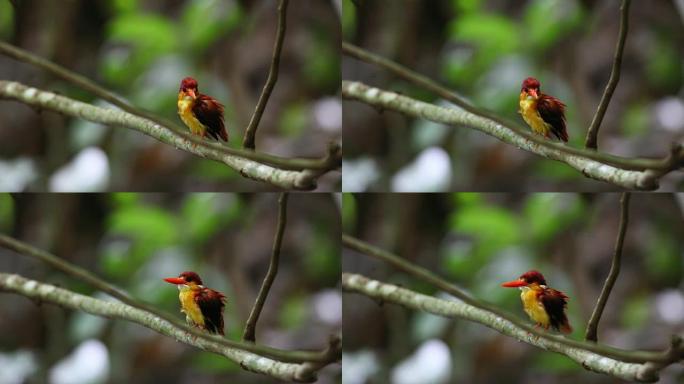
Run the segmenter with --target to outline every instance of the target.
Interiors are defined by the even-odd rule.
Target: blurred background
[[[180,80],[188,75],[197,78],[200,92],[213,96],[225,105],[225,116],[231,147],[240,147],[244,133],[269,71],[277,24],[277,0],[78,0],[64,1],[42,0],[1,0],[0,5],[0,39],[47,59],[91,79],[142,107],[182,125],[175,109]],[[249,191],[273,190],[269,185],[245,179],[225,165],[180,151],[138,132],[119,127],[108,127],[46,111],[37,111],[16,101],[0,101],[0,191],[161,191],[216,190]],[[341,138],[340,69],[339,53],[341,0],[320,0],[311,2],[292,1],[288,7],[287,28],[281,59],[279,78],[261,121],[257,136],[257,150],[287,157],[323,157],[328,142]],[[37,68],[0,55],[0,78],[51,91],[99,106],[110,106],[88,93]],[[340,173],[332,172],[319,181],[319,190],[339,190]]]
[[[345,232],[398,255],[441,276],[476,296],[529,321],[522,308],[518,290],[499,287],[501,283],[515,279],[527,270],[536,269],[544,274],[549,285],[569,295],[568,317],[575,331],[568,337],[580,340],[610,267],[620,214],[619,193],[599,194],[492,194],[462,193],[458,194],[343,194],[343,228]],[[346,384],[375,383],[613,383],[620,381],[604,375],[589,372],[565,356],[541,350],[503,335],[480,324],[456,319],[446,319],[387,303],[379,303],[359,294],[345,293],[343,298],[344,334],[343,377]],[[600,342],[626,349],[664,349],[669,343],[671,334],[684,332],[684,194],[634,194],[631,201],[630,220],[624,245],[621,271],[603,314],[598,333]],[[343,248],[342,271],[356,273],[431,295],[449,298],[431,286],[377,260]],[[681,383],[684,378],[684,366],[671,365],[661,373],[661,383]]]
[[[541,81],[543,91],[565,101],[570,146],[583,147],[587,130],[609,77],[618,34],[620,0],[343,0],[343,39],[423,74],[460,94],[477,106],[493,111],[499,116],[526,126],[517,112],[520,88],[523,78],[534,76]],[[370,191],[448,191],[452,190],[521,191],[595,191],[616,190],[612,185],[588,179],[563,163],[544,159],[501,142],[480,132],[462,127],[449,127],[387,111],[382,112],[356,101],[343,101],[345,153],[343,190],[351,192]],[[630,157],[665,157],[672,141],[684,139],[684,3],[680,1],[632,1],[620,81],[606,114],[599,134],[599,150]],[[359,81],[443,106],[451,105],[432,94],[372,65],[344,56],[342,62],[342,79]],[[661,190],[681,190],[684,185],[684,175],[679,172],[662,179]]]
[[[198,271],[206,286],[224,293],[229,298],[224,315],[226,337],[238,341],[268,266],[277,220],[278,194],[235,195],[231,194],[124,194],[0,194],[0,231],[49,252],[84,268],[182,320],[176,287],[161,280],[187,270]],[[16,294],[0,293],[0,383],[215,383],[219,382],[256,383],[272,382],[268,377],[247,372],[223,357],[193,348],[133,323],[102,318],[44,303],[37,303]],[[290,194],[287,226],[284,233],[279,270],[257,326],[258,343],[285,349],[323,349],[330,335],[340,333],[342,318],[341,296],[338,285],[340,273],[339,242],[340,225],[339,202],[330,194]],[[13,273],[103,299],[108,298],[87,285],[40,262],[0,248],[0,272]],[[340,364],[332,364],[319,373],[319,383],[339,383],[341,372]]]

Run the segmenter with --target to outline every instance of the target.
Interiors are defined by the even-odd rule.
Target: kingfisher
[[[545,94],[540,91],[540,82],[536,79],[532,77],[528,77],[523,81],[519,98],[519,112],[522,116],[524,120],[532,129],[536,133],[544,136],[550,139],[552,135],[564,142],[568,142],[568,136],[566,128],[565,111],[565,104],[555,97]]]
[[[547,287],[545,279],[541,273],[535,270],[531,270],[521,275],[517,280],[503,283],[502,287],[519,287],[522,291],[520,296],[522,301],[523,307],[528,316],[535,321],[537,326],[541,326],[548,330],[549,327],[566,334],[571,333],[572,329],[568,321],[566,314],[566,310],[568,297],[563,292]]]
[[[223,312],[227,299],[223,294],[217,291],[204,287],[201,279],[197,273],[191,271],[187,271],[182,273],[177,277],[164,278],[164,281],[177,285],[179,290],[179,298],[181,305],[181,312],[186,313],[186,320],[189,324],[212,333],[224,335],[224,329]]]
[[[215,99],[198,91],[198,83],[193,77],[186,77],[181,82],[178,95],[177,107],[179,116],[185,125],[190,129],[192,134],[216,140],[228,141],[228,135],[224,123],[224,106]]]

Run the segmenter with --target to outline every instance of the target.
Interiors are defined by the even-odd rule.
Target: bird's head
[[[179,287],[186,286],[190,288],[202,285],[202,281],[198,274],[194,272],[190,271],[186,271],[181,273],[178,277],[165,278],[164,281],[174,284],[178,285]]]
[[[521,93],[527,96],[529,95],[535,99],[539,99],[540,89],[540,82],[536,79],[532,77],[528,77],[523,81],[521,89]]]
[[[198,94],[199,94],[198,89],[198,83],[194,78],[190,77],[185,77],[181,82],[179,90],[179,93],[183,94],[183,96],[189,96],[193,99],[196,99]]]
[[[535,270],[531,270],[521,275],[517,280],[512,281],[501,284],[504,287],[527,287],[531,285],[546,285],[545,279],[541,273]]]

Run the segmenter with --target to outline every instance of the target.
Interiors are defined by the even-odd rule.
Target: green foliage
[[[327,27],[319,26],[315,31],[314,38],[305,53],[305,59],[302,71],[305,79],[306,83],[318,89],[330,89],[335,90],[339,89],[341,80],[339,41],[336,46],[334,41],[329,34]]]
[[[191,358],[190,362],[193,367],[199,371],[206,373],[217,374],[236,372],[240,370],[239,365],[224,357],[218,354],[201,351],[195,351],[190,358]]]
[[[650,303],[649,296],[644,294],[625,296],[626,302],[622,305],[621,318],[621,326],[632,329],[639,329],[644,326],[649,317],[650,308]]]
[[[567,373],[579,371],[583,368],[568,357],[564,355],[552,353],[538,353],[533,356],[532,366],[535,370],[550,373]]]
[[[671,237],[669,230],[665,230],[651,233],[651,241],[647,242],[648,251],[645,254],[649,256],[644,259],[647,271],[652,281],[657,281],[659,285],[672,286],[677,286],[684,274],[684,261],[681,256],[682,252],[681,247],[675,238]]]
[[[671,92],[677,92],[681,83],[684,79],[682,73],[684,70],[681,57],[681,50],[675,48],[677,43],[673,42],[671,37],[666,35],[660,34],[657,39],[653,39],[651,44],[644,46],[648,51],[648,59],[646,62],[646,72],[649,82],[657,86],[668,90]]]
[[[455,12],[466,13],[471,13],[481,10],[482,0],[452,0],[452,7]]]
[[[351,0],[342,0],[342,18],[341,23],[342,29],[342,33],[345,40],[353,40],[354,36],[353,34],[356,28],[356,10],[354,5]]]
[[[521,224],[517,217],[507,209],[494,206],[479,199],[478,194],[463,194],[459,199],[464,199],[467,203],[456,207],[449,220],[451,230],[461,235],[466,235],[472,240],[459,242],[448,249],[444,259],[444,268],[456,277],[467,279],[481,266],[485,263],[499,251],[506,247],[519,243],[522,237]]]
[[[338,280],[341,273],[341,267],[338,256],[339,250],[337,241],[332,241],[329,229],[326,225],[320,224],[314,226],[314,236],[305,244],[304,267],[307,275],[313,280],[325,283]],[[336,239],[340,239],[338,233]]]
[[[577,170],[564,163],[556,161],[539,161],[534,163],[534,174],[539,176],[546,180],[554,180],[558,181],[563,180],[571,180],[582,179],[583,177]]]
[[[187,243],[202,244],[205,242],[220,229],[220,227],[238,218],[241,213],[241,207],[234,195],[226,195],[210,193],[198,193],[188,195],[183,204],[181,211],[181,220],[183,224],[183,236],[187,239]],[[229,199],[228,203],[227,213],[220,207],[226,198]]]
[[[526,233],[535,244],[544,244],[550,240],[561,231],[569,227],[585,216],[585,207],[581,199],[576,194],[543,193],[538,194],[531,194],[525,203],[523,220],[526,224]]]
[[[7,232],[11,232],[13,226],[14,220],[14,203],[13,199],[11,195],[7,193],[0,193],[0,231]]]
[[[459,43],[467,43],[473,47],[473,53],[467,56],[455,57],[453,56],[446,59],[445,76],[454,83],[462,84],[491,66],[502,55],[519,50],[520,38],[519,26],[504,16],[484,13],[468,13],[450,22],[449,29],[449,38],[453,41]]]
[[[623,134],[628,137],[633,138],[647,133],[649,126],[649,119],[650,119],[648,106],[644,103],[635,103],[630,105],[629,105],[623,116],[621,125]]]
[[[108,219],[108,229],[111,234],[126,237],[131,241],[131,246],[122,253],[122,248],[107,249],[102,256],[102,265],[107,273],[116,277],[123,277],[131,271],[136,269],[146,261],[156,251],[177,241],[180,234],[180,227],[178,221],[173,215],[162,209],[140,204],[131,204],[115,210]]]
[[[110,6],[115,13],[123,14],[128,13],[133,13],[139,10],[139,0],[115,0],[110,2]]]
[[[291,329],[296,328],[302,325],[307,315],[307,302],[306,297],[300,294],[293,294],[286,298],[281,312],[279,317],[280,327],[287,329]]]
[[[201,1],[189,2],[183,13],[181,30],[183,31],[182,38],[193,50],[201,52],[205,50],[222,35],[238,27],[241,22],[244,18],[243,12],[238,2],[232,1],[227,3],[213,0],[208,1]],[[230,9],[224,9],[226,4]]]
[[[526,43],[526,46],[536,51],[544,50],[552,46],[561,38],[582,24],[584,17],[581,6],[575,1],[561,0],[535,0],[530,3],[525,11],[524,20],[524,27],[525,36],[522,37]]]
[[[202,180],[215,181],[223,181],[240,178],[238,173],[221,163],[214,161],[195,161],[192,165],[192,169],[189,173]],[[238,142],[240,140],[233,140],[234,142]]]
[[[153,61],[163,54],[173,52],[178,49],[178,43],[176,29],[173,23],[163,16],[148,14],[126,13],[116,17],[107,27],[107,32],[110,40],[115,43],[127,44],[131,49],[125,51],[121,50],[115,50],[105,57],[102,67],[103,74],[110,82],[122,84],[132,81],[133,77],[147,69]]]
[[[279,131],[285,135],[291,137],[299,136],[306,127],[309,115],[309,109],[307,104],[299,102],[300,103],[291,103],[287,105],[282,116],[280,123]]]
[[[11,5],[10,1],[0,1],[0,38],[8,40],[12,34],[12,32],[14,29],[14,12]]]
[[[357,219],[357,207],[356,200],[354,195],[350,193],[342,193],[342,223],[343,231],[348,232],[352,232]]]

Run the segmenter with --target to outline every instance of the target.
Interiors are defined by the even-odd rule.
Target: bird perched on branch
[[[547,138],[551,138],[551,134],[564,142],[568,142],[568,137],[564,112],[566,105],[556,98],[540,92],[540,82],[533,77],[529,77],[523,81],[519,98],[519,111],[525,121],[532,129],[535,133],[543,135]]]
[[[536,322],[538,326],[543,326],[546,330],[550,326],[554,329],[563,333],[571,333],[572,329],[569,323],[565,312],[568,298],[563,292],[547,287],[545,279],[542,274],[535,270],[531,270],[521,275],[517,280],[507,282],[502,284],[503,287],[519,287],[522,291],[520,296],[523,304],[523,308],[530,318]]]
[[[186,313],[186,320],[189,324],[212,333],[223,335],[224,331],[223,311],[226,301],[225,296],[220,292],[207,288],[202,285],[202,281],[198,274],[190,271],[182,272],[178,277],[164,278],[165,281],[177,285],[179,290],[179,298],[181,305],[181,312]]]
[[[181,81],[177,103],[179,116],[186,126],[189,127],[193,134],[218,140],[228,141],[228,135],[224,125],[223,109],[223,105],[210,96],[199,93],[197,81],[191,77],[186,77]]]

